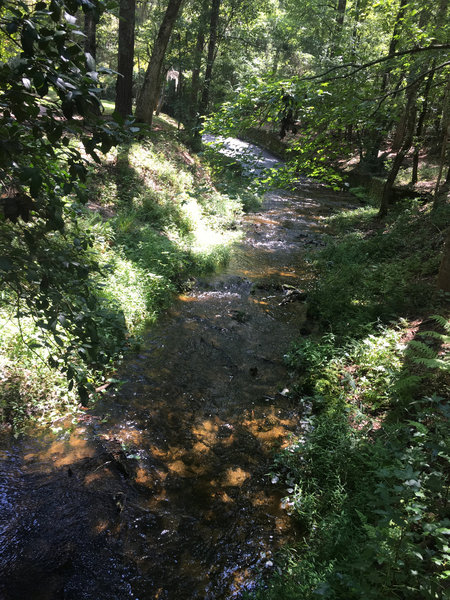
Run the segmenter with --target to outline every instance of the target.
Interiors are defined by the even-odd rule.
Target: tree
[[[121,0],[119,12],[119,35],[118,58],[118,74],[116,86],[116,91],[115,108],[116,112],[124,117],[132,113],[132,97],[133,77],[134,55],[134,41],[136,0]]]
[[[158,34],[154,44],[152,53],[141,90],[138,96],[136,110],[136,117],[138,121],[144,122],[151,126],[153,116],[160,90],[161,80],[161,73],[165,54],[172,31],[179,12],[184,0],[169,0]]]
[[[85,52],[90,54],[95,61],[96,57],[97,51],[96,37],[97,19],[97,15],[92,11],[87,13],[84,17],[84,32],[86,37],[84,46]]]
[[[439,289],[443,290],[445,292],[450,292],[450,228],[447,235],[447,236],[443,254],[439,271],[437,284]]]
[[[205,73],[201,98],[200,105],[200,113],[201,115],[206,113],[208,106],[211,81],[214,62],[216,55],[216,51],[218,30],[219,16],[221,0],[212,0],[211,3],[210,17],[209,36],[208,51],[207,56]]]

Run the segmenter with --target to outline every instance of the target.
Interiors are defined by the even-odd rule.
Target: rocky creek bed
[[[220,599],[241,597],[244,590],[252,589],[260,573],[269,574],[273,567],[272,555],[282,544],[295,538],[295,526],[281,506],[283,491],[270,483],[268,474],[274,449],[286,443],[291,433],[300,431],[302,407],[289,396],[290,377],[282,357],[307,324],[307,307],[303,290],[306,282],[305,249],[322,244],[321,235],[323,216],[348,206],[351,199],[305,179],[295,192],[269,191],[260,211],[243,217],[245,235],[225,272],[197,282],[147,334],[140,354],[127,360],[117,376],[125,382],[119,391],[109,393],[75,426],[56,435],[37,431],[17,439],[4,435],[0,453],[0,599],[7,600]]]

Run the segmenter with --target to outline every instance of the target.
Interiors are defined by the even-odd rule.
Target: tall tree
[[[161,82],[161,74],[164,58],[169,40],[179,12],[184,0],[169,0],[158,34],[154,44],[152,53],[141,90],[138,96],[136,110],[136,118],[140,121],[144,122],[151,126],[153,115],[153,111],[155,110],[159,94]]]
[[[95,60],[97,52],[96,35],[97,21],[97,15],[92,11],[85,14],[84,21],[84,26],[85,42],[84,46],[85,52],[90,54]]]
[[[133,81],[134,47],[135,17],[136,7],[136,0],[120,0],[119,17],[119,35],[118,58],[118,74],[116,88],[115,111],[124,117],[132,112],[132,91]]]
[[[200,114],[202,115],[206,113],[208,107],[210,88],[212,76],[212,71],[216,54],[218,28],[221,0],[212,0],[211,4],[210,19],[209,41],[208,46],[208,52],[204,80],[200,104]]]

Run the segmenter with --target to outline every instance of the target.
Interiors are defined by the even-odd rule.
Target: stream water
[[[254,586],[259,573],[269,574],[273,568],[272,555],[285,542],[295,539],[295,526],[281,507],[283,492],[267,478],[274,449],[281,446],[300,425],[302,409],[289,398],[289,376],[282,356],[307,324],[306,305],[300,291],[305,284],[304,249],[321,244],[321,223],[324,215],[348,205],[349,198],[305,180],[294,193],[272,191],[266,194],[262,209],[243,218],[245,236],[224,272],[196,282],[191,291],[179,297],[169,312],[148,332],[140,354],[127,360],[118,376],[126,382],[118,392],[108,394],[74,427],[57,435],[37,431],[17,439],[5,436],[1,439],[0,464],[0,600],[32,600],[219,599],[239,598]]]

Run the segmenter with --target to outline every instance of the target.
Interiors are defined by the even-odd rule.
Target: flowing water
[[[321,223],[324,215],[342,208],[349,200],[341,194],[330,195],[322,186],[304,181],[295,193],[269,192],[260,211],[243,218],[245,235],[225,272],[197,282],[147,334],[141,354],[127,360],[119,375],[125,382],[118,392],[108,394],[71,430],[55,435],[37,432],[17,440],[9,436],[2,440],[0,459],[0,600],[228,599],[242,597],[243,591],[252,589],[259,574],[269,574],[273,568],[272,554],[285,542],[295,539],[295,526],[281,507],[283,492],[267,477],[274,451],[300,428],[301,408],[289,397],[289,376],[282,356],[307,324],[306,306],[301,289],[305,285],[304,250],[321,244]]]

